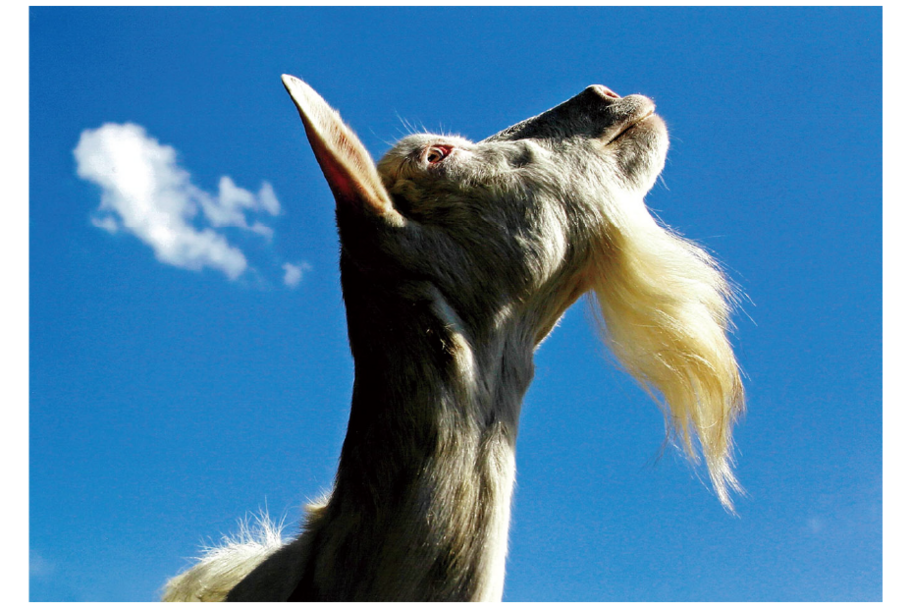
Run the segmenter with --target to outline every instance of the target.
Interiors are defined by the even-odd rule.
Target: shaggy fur
[[[686,453],[696,459],[695,437],[701,445],[712,483],[722,503],[731,509],[730,490],[740,489],[731,470],[731,427],[744,402],[740,374],[728,340],[731,291],[716,263],[703,250],[655,222],[642,201],[663,167],[668,142],[665,127],[650,100],[637,94],[622,98],[597,84],[552,109],[477,143],[458,137],[416,133],[400,141],[374,166],[366,150],[335,112],[307,84],[286,75],[284,83],[297,106],[315,155],[334,195],[341,246],[341,275],[355,375],[349,424],[333,491],[324,504],[311,507],[300,536],[281,546],[272,534],[260,547],[246,539],[215,550],[169,584],[164,599],[291,600],[499,600],[503,590],[516,435],[522,400],[534,374],[533,353],[569,306],[588,291],[602,314],[604,337],[618,360],[665,409],[669,432],[679,435]]]
[[[273,522],[266,513],[256,518],[252,525],[246,520],[241,522],[238,531],[233,537],[224,537],[218,545],[203,548],[204,554],[193,567],[168,581],[163,594],[166,601],[179,601],[183,602],[198,601],[223,601],[231,589],[251,572],[270,555],[282,546],[282,524]]]

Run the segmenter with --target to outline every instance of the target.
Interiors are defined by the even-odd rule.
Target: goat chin
[[[477,143],[458,137],[417,133],[400,140],[375,166],[368,152],[335,110],[304,82],[287,75],[282,79],[298,110],[313,151],[334,196],[341,248],[340,274],[355,374],[348,427],[333,488],[321,505],[312,505],[298,537],[287,544],[267,516],[211,549],[192,568],[166,585],[165,601],[493,601],[503,597],[510,507],[515,479],[515,449],[522,401],[534,375],[534,350],[572,303],[589,290],[601,312],[605,341],[618,360],[664,408],[669,435],[675,432],[694,461],[700,444],[712,482],[723,505],[732,511],[730,492],[741,489],[733,475],[731,426],[745,403],[740,372],[727,336],[734,292],[709,254],[656,222],[643,202],[662,169],[668,148],[668,133],[651,100],[641,95],[621,96],[596,84],[563,103]]]

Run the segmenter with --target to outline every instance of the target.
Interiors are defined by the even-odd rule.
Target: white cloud
[[[111,233],[116,233],[119,229],[117,221],[111,216],[106,216],[104,217],[95,217],[91,218],[92,224]]]
[[[311,266],[305,262],[301,262],[298,264],[286,263],[281,266],[285,270],[284,281],[285,285],[292,288],[296,287],[301,281],[303,276],[303,272],[311,270]]]
[[[138,125],[108,123],[97,129],[83,131],[74,152],[78,176],[102,187],[101,203],[91,219],[93,225],[112,233],[123,231],[132,234],[150,246],[160,261],[182,268],[197,270],[208,267],[222,272],[231,279],[237,279],[248,267],[246,256],[237,246],[232,245],[218,229],[232,226],[270,239],[274,230],[261,222],[248,223],[248,215],[265,214],[275,217],[280,211],[280,205],[270,184],[264,182],[258,195],[239,187],[227,176],[221,177],[217,196],[212,195],[194,185],[188,172],[177,164],[177,153],[173,147],[161,144]]]
[[[207,219],[216,227],[233,226],[253,231],[268,238],[272,237],[272,230],[258,221],[252,227],[247,223],[246,212],[266,212],[274,216],[280,212],[280,206],[270,184],[264,183],[258,196],[237,186],[229,176],[222,176],[219,183],[219,190],[217,198],[206,195],[200,198],[200,203]]]
[[[280,205],[278,200],[270,183],[264,181],[259,193],[259,202],[267,212],[274,216],[280,212]]]
[[[274,231],[271,227],[266,226],[259,222],[255,222],[250,228],[250,230],[263,236],[268,239],[271,239]]]

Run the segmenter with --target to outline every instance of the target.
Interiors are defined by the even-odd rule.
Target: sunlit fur
[[[698,436],[713,486],[724,505],[733,510],[728,489],[741,491],[731,469],[732,423],[743,408],[744,396],[739,370],[726,335],[729,324],[731,289],[715,262],[701,249],[659,225],[647,214],[641,214],[633,225],[618,226],[605,241],[593,275],[593,297],[603,316],[602,330],[607,344],[618,360],[655,398],[664,402],[669,425],[681,439],[686,453],[696,460],[691,430]]]
[[[267,514],[262,514],[251,521],[247,520],[241,522],[238,530],[232,537],[224,537],[217,545],[203,547],[204,556],[197,559],[193,567],[168,581],[163,593],[163,601],[189,602],[193,601],[206,602],[223,601],[231,589],[246,576],[268,556],[282,546],[282,523],[273,522]]]
[[[247,538],[216,549],[169,584],[165,599],[225,599],[233,601],[335,600],[500,600],[504,586],[510,505],[515,475],[515,451],[522,401],[534,375],[534,352],[571,304],[590,291],[603,314],[605,341],[623,366],[665,407],[669,430],[676,430],[688,455],[696,459],[694,433],[702,447],[712,483],[722,503],[731,509],[730,490],[739,488],[731,470],[731,424],[744,405],[739,371],[728,341],[731,292],[719,268],[703,250],[656,223],[643,202],[663,167],[669,138],[651,100],[637,94],[621,98],[602,86],[592,86],[562,104],[477,143],[457,137],[414,133],[399,142],[374,166],[367,151],[334,110],[305,83],[288,76],[283,80],[301,115],[312,148],[335,197],[341,249],[341,277],[355,377],[348,428],[333,489],[323,502],[310,508],[299,537],[280,545],[272,534],[259,548]]]

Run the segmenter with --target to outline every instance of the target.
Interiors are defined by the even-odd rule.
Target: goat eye
[[[440,162],[450,154],[452,150],[452,146],[438,145],[436,146],[431,146],[428,150],[426,156],[426,161],[430,164],[434,164]]]

